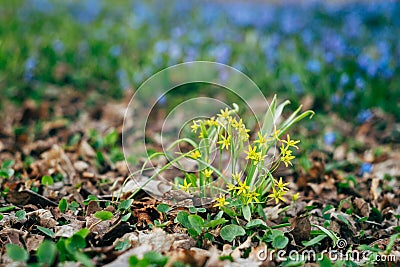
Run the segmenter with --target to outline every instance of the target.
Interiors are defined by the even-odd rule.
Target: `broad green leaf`
[[[28,260],[29,256],[28,252],[23,248],[17,245],[13,244],[7,244],[6,247],[6,252],[8,257],[14,261],[21,262],[25,262]]]
[[[246,233],[244,229],[240,226],[234,224],[230,224],[223,227],[220,232],[221,237],[225,240],[229,242],[232,242],[236,237],[245,235]]]
[[[54,184],[54,181],[52,177],[48,175],[44,175],[46,176],[43,176],[41,180],[41,184],[46,186],[50,186]]]
[[[218,219],[212,220],[204,224],[203,227],[209,228],[213,228],[217,226],[218,225],[220,225],[225,223],[228,221],[224,218],[220,218]]]
[[[7,212],[12,210],[16,208],[16,206],[4,206],[6,207],[1,207],[0,210],[0,212]]]
[[[62,198],[59,203],[58,207],[59,207],[60,212],[65,213],[66,209],[67,211],[68,205],[67,200],[64,198]]]
[[[190,222],[191,228],[192,228],[199,234],[203,233],[202,232],[202,228],[204,224],[204,219],[201,217],[197,215],[189,215],[188,218],[189,224]]]
[[[0,221],[4,218],[3,214],[0,213]]]
[[[94,217],[103,221],[109,220],[113,218],[113,213],[112,213],[108,211],[97,211],[94,215]]]
[[[265,222],[263,220],[259,219],[255,219],[250,221],[244,226],[249,229],[257,227],[260,227],[264,229],[268,227],[267,226]]]
[[[302,243],[305,247],[312,246],[319,243],[322,240],[328,236],[324,234],[325,235],[319,235],[308,241],[302,241]]]
[[[250,221],[251,217],[251,215],[250,206],[248,205],[244,205],[243,207],[242,205],[242,210],[244,218],[248,221]]]
[[[190,228],[191,227],[190,223],[188,219],[189,214],[186,212],[182,211],[178,213],[176,218],[179,223],[184,227],[186,228]]]
[[[5,160],[2,164],[1,168],[4,169],[11,168],[15,163],[15,161],[11,159],[7,159],[9,160]]]
[[[158,205],[157,206],[157,210],[162,213],[166,213],[168,212],[172,209],[169,205],[162,203]]]
[[[37,226],[38,231],[39,230],[50,237],[54,237],[55,233],[51,230],[47,228],[41,226]]]
[[[126,210],[130,209],[131,206],[134,200],[132,199],[127,199],[122,201],[121,201],[118,207],[119,210]]]
[[[18,221],[24,220],[26,217],[26,212],[24,210],[20,210],[16,212],[15,215],[16,216]]]
[[[39,247],[37,251],[37,254],[38,262],[46,266],[51,266],[54,262],[57,252],[57,248],[55,244],[53,242],[45,240]]]
[[[92,262],[90,258],[88,256],[81,252],[75,252],[74,255],[75,259],[85,266],[88,267],[93,267],[95,266]]]
[[[128,221],[131,216],[131,213],[130,212],[128,213],[121,218],[121,221],[125,222]]]
[[[282,249],[286,247],[289,241],[290,240],[286,237],[282,235],[277,235],[279,236],[275,236],[272,242],[272,246],[277,249]]]
[[[90,232],[90,230],[86,228],[83,228],[81,229],[74,234],[75,235],[81,236],[82,238],[86,238]]]

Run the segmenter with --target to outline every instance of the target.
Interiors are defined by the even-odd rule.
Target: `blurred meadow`
[[[221,1],[119,1],[115,2],[90,0],[78,1],[63,1],[34,0],[30,1],[9,1],[1,3],[0,30],[0,89],[5,97],[17,103],[30,98],[40,102],[50,88],[62,92],[64,86],[83,92],[96,91],[111,97],[121,97],[126,88],[136,88],[154,73],[173,64],[196,60],[210,60],[230,65],[245,73],[269,96],[275,93],[284,94],[296,103],[306,94],[315,98],[314,107],[317,111],[336,112],[344,117],[361,121],[369,116],[373,107],[378,107],[399,117],[400,81],[400,43],[398,39],[400,32],[399,3],[395,1],[359,2],[342,3],[315,1],[286,4],[270,3],[266,1],[235,2]]]

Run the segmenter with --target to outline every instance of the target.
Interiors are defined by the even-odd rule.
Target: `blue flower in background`
[[[333,132],[328,132],[327,134],[326,132],[323,138],[325,144],[330,146],[333,145],[336,140],[336,134]]]
[[[363,162],[360,169],[360,174],[363,175],[366,173],[370,173],[372,172],[373,166],[372,164],[367,162]]]
[[[37,60],[36,57],[30,57],[25,61],[24,70],[24,79],[27,81],[32,81],[34,77],[34,70],[37,64]]]
[[[306,69],[311,72],[315,74],[319,73],[321,70],[321,65],[319,61],[314,59],[309,61],[308,61],[306,65]]]
[[[358,123],[363,123],[368,122],[371,118],[372,120],[373,114],[369,109],[365,109],[367,110],[361,110],[357,115],[356,119]]]

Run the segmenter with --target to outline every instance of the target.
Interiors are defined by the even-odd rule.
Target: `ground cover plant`
[[[400,10],[398,2],[292,3],[166,1],[66,1],[31,0],[2,3],[0,10],[0,102],[2,126],[0,132],[0,264],[15,266],[237,266],[398,266],[400,258],[400,208],[399,54]],[[133,137],[146,141],[146,149],[125,158],[122,143],[124,113],[130,100],[139,85],[156,72],[171,65],[192,60],[209,60],[231,65],[248,75],[259,86],[270,106],[257,98],[248,100],[265,115],[257,127],[249,111],[231,95],[200,83],[180,86],[160,97],[151,114],[145,136],[133,132]],[[213,116],[194,119],[187,123],[178,120],[169,122],[168,127],[182,129],[182,136],[171,141],[165,150],[159,132],[168,114],[182,102],[200,95],[220,100],[228,105]],[[168,191],[164,198],[158,198],[137,183],[141,179],[148,181],[154,191]],[[136,109],[140,116],[151,103],[145,103]],[[167,187],[156,179],[162,175],[168,182]],[[230,79],[221,73],[221,80]]]

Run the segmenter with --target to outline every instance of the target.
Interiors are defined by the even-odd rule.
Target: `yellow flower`
[[[247,133],[251,131],[250,130],[245,128],[246,127],[241,127],[239,130],[239,134],[243,141],[247,141],[249,138],[249,134]]]
[[[231,139],[231,137],[229,134],[227,138],[226,138],[223,136],[221,136],[222,140],[218,142],[216,142],[222,146],[222,149],[226,148],[228,151]]]
[[[197,159],[201,157],[201,155],[199,151],[197,150],[192,152],[188,155],[194,159]]]
[[[276,129],[276,125],[274,125],[274,129],[273,138],[274,139],[278,141],[282,140],[279,138],[280,132],[280,130],[278,129]]]
[[[235,191],[237,188],[234,184],[228,183],[227,187],[229,192]]]
[[[291,141],[290,136],[291,135],[287,134],[287,140],[281,140],[282,142],[287,144],[287,147],[294,147],[298,149],[299,148],[295,145],[297,144],[301,141],[299,140],[292,140]]]
[[[292,199],[293,201],[297,201],[299,197],[299,193],[295,193],[297,194],[292,195]]]
[[[192,126],[191,124],[192,132],[196,133],[199,127],[199,125],[194,121],[193,120],[193,124]]]
[[[258,159],[258,155],[256,151],[257,148],[254,145],[253,149],[250,145],[247,152],[246,150],[245,152],[247,155],[246,159],[256,160]]]
[[[219,124],[217,120],[216,121],[214,117],[212,117],[205,122],[210,126],[218,126]]]
[[[267,140],[265,136],[262,136],[260,132],[258,132],[258,139],[254,141],[254,143],[258,143],[259,145],[260,146],[265,145],[267,142]]]
[[[202,139],[204,138],[204,133],[201,131],[199,135],[199,138]]]
[[[240,181],[241,175],[242,177],[242,172],[238,172],[240,173],[233,173],[232,176],[233,180],[238,181],[236,182]]]
[[[283,183],[282,181],[282,177],[280,177],[279,181],[278,181],[274,179],[275,186],[281,191],[286,191],[290,190],[285,186],[289,185],[289,183]]]
[[[268,195],[269,198],[273,198],[275,201],[277,205],[280,199],[281,200],[284,202],[286,202],[286,201],[283,197],[283,195],[286,193],[283,191],[278,190],[278,191],[273,187],[272,186],[273,192],[273,193]]]
[[[258,193],[254,191],[252,191],[248,192],[245,196],[247,197],[247,204],[250,204],[252,202],[260,202],[258,198],[259,195],[260,197],[260,193]]]
[[[240,195],[243,193],[246,194],[250,188],[248,185],[245,184],[247,183],[239,181],[238,184],[239,186],[236,187],[237,191],[238,189],[237,194]]]
[[[289,164],[292,165],[291,160],[292,160],[296,157],[292,155],[292,151],[290,150],[288,150],[288,146],[285,147],[282,143],[281,149],[280,147],[281,153],[281,161],[284,162],[284,163],[287,168]]]
[[[206,178],[210,178],[213,172],[213,170],[207,169],[206,168],[203,172],[203,173]]]
[[[180,189],[186,192],[189,192],[189,188],[193,185],[190,183],[188,184],[185,178],[184,180],[184,184],[182,185],[180,185]]]
[[[232,120],[232,126],[237,129],[240,129],[244,127],[245,125],[244,126],[243,122],[241,118],[238,122],[236,119],[236,118]]]
[[[214,199],[218,202],[212,207],[222,207],[227,205],[228,204],[230,203],[226,201],[225,196],[219,196],[221,197]]]
[[[229,109],[227,108],[226,107],[224,111],[223,109],[220,110],[220,114],[216,115],[219,117],[227,119],[229,118]]]
[[[266,156],[267,155],[262,155],[262,153],[260,152],[256,152],[257,147],[255,145],[253,149],[250,145],[249,147],[249,150],[244,152],[248,155],[246,158],[246,159],[250,159],[252,160],[254,165],[255,165],[259,162],[264,160]]]

